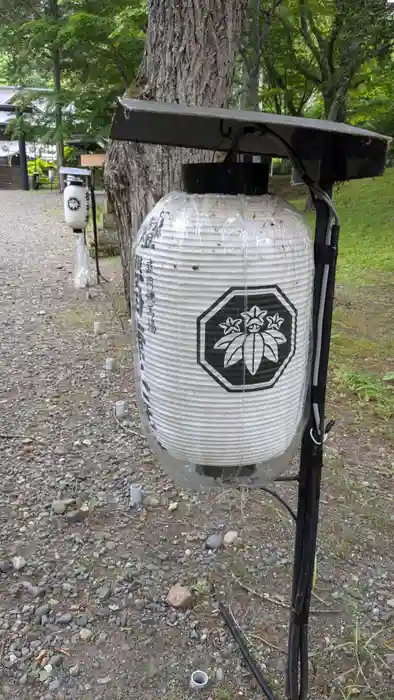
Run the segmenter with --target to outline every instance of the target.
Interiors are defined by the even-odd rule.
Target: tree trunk
[[[140,73],[141,98],[192,105],[226,107],[230,99],[232,76],[248,0],[150,0],[147,39],[144,58]],[[109,147],[106,166],[106,188],[116,218],[120,242],[126,298],[130,304],[130,272],[131,242],[136,231],[151,208],[165,193],[180,187],[181,164],[185,162],[212,160],[212,153],[208,152],[121,142],[113,142]]]
[[[55,107],[56,150],[57,156],[57,165],[59,176],[59,187],[61,192],[63,190],[64,178],[60,173],[60,169],[64,163],[64,145],[62,129],[63,124],[62,121],[61,83],[60,52],[56,39],[52,52],[53,79],[54,81]],[[51,16],[55,21],[59,21],[59,9],[57,0],[50,0],[49,7]]]
[[[243,108],[259,111],[259,82],[260,76],[261,54],[261,0],[249,0],[247,14],[247,44],[249,44],[245,52],[246,54],[243,61],[244,75],[244,91],[242,103]]]

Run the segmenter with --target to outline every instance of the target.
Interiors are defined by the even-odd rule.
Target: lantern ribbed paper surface
[[[75,230],[80,230],[85,228],[88,222],[89,210],[89,193],[87,188],[81,183],[69,183],[64,190],[64,210],[65,220],[68,225]]]
[[[134,249],[134,320],[137,342],[137,374],[144,416],[156,450],[175,477],[182,477],[194,485],[205,476],[222,477],[246,474],[249,484],[256,484],[276,476],[286,468],[298,442],[309,375],[309,355],[313,273],[313,249],[310,232],[301,215],[291,206],[275,196],[199,195],[175,192],[162,199],[141,226]]]

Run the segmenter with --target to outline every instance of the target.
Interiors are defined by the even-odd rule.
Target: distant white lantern
[[[64,190],[64,213],[66,223],[75,231],[79,231],[85,228],[88,222],[89,216],[89,191],[85,184],[80,179],[72,178],[68,183]]]
[[[173,192],[159,201],[140,228],[133,250],[134,324],[136,343],[136,374],[144,423],[153,449],[173,477],[192,488],[228,481],[256,486],[277,476],[286,469],[300,441],[310,371],[309,366],[314,265],[311,234],[302,216],[288,203],[267,193],[266,165],[236,163],[185,166],[186,192]]]

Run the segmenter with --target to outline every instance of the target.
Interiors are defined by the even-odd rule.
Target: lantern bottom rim
[[[195,468],[197,474],[214,479],[219,479],[223,482],[233,479],[234,477],[238,478],[243,477],[245,478],[253,476],[256,470],[256,464],[227,466],[203,465],[197,464]]]

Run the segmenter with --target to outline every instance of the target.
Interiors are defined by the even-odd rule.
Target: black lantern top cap
[[[383,173],[390,141],[388,137],[345,124],[328,121],[233,109],[194,107],[178,104],[120,98],[111,132],[112,139],[227,152],[232,148],[241,153],[279,157],[288,157],[288,146],[302,162],[306,171],[312,175],[323,162],[325,175],[331,182],[377,176]]]

